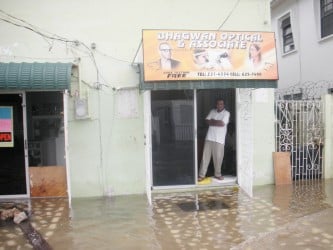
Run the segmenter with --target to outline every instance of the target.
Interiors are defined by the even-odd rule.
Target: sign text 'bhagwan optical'
[[[248,79],[277,80],[278,76],[274,33],[270,32],[206,31],[164,30],[143,30],[144,79],[146,82],[153,81],[191,80],[228,79]]]

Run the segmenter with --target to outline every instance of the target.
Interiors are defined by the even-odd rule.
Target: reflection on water
[[[255,188],[253,199],[234,187],[224,187],[219,189],[191,192],[154,194],[152,207],[148,204],[145,195],[134,195],[106,198],[72,199],[72,209],[69,209],[67,200],[62,198],[54,199],[36,199],[15,201],[31,210],[31,223],[43,236],[54,249],[178,249],[307,249],[328,249],[333,248],[333,188],[333,180],[323,182],[319,180],[298,182],[291,185],[277,186],[271,185]],[[0,227],[0,249],[27,249],[32,248],[20,230],[13,222],[1,222]],[[8,201],[1,201],[0,208],[3,208]]]
[[[218,209],[227,209],[229,208],[223,201],[219,200],[208,200],[210,201],[199,202],[201,201],[186,202],[182,202],[177,205],[184,211],[190,212],[197,211],[215,210]]]

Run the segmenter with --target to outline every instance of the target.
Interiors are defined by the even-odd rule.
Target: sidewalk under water
[[[47,241],[55,249],[155,249],[292,249],[333,249],[333,180],[296,181],[291,185],[284,185],[278,186],[268,185],[255,188],[253,199],[236,187],[223,187],[219,189],[188,192],[166,193],[154,194],[151,207],[148,203],[145,195],[134,195],[99,198],[72,199],[70,209],[68,200],[64,198],[44,198],[12,201],[6,200],[1,200],[0,205],[6,205],[10,202],[26,206],[31,212],[30,222],[33,226]],[[28,249],[32,247],[16,224],[0,222],[0,249]]]

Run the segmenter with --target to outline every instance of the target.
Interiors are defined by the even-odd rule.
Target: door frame
[[[68,155],[69,151],[68,136],[68,103],[69,93],[67,89],[63,89],[65,90],[49,90],[41,91],[43,90],[33,91],[27,91],[29,94],[33,92],[41,93],[44,92],[49,93],[47,94],[54,92],[59,93],[59,97],[58,102],[63,104],[63,109],[61,110],[63,113],[63,119],[62,123],[63,127],[63,135],[64,142],[63,146],[64,152],[64,164],[65,170],[64,168],[64,173],[66,180],[65,179],[62,187],[65,187],[66,184],[66,189],[63,190],[66,192],[66,196],[61,196],[62,197],[66,197],[69,201],[69,205],[71,205],[71,200],[72,194],[71,196],[70,176],[69,159]],[[42,196],[38,196],[40,195],[34,196],[30,193],[30,197],[34,197],[39,198],[43,197],[48,198],[54,197],[58,197],[60,196],[49,195]],[[31,173],[33,174],[32,168],[30,168],[30,164],[28,163],[29,174],[28,177],[30,181],[30,178],[33,182],[33,179],[30,174]],[[40,172],[42,175],[46,173],[44,173],[37,170],[37,176]],[[52,176],[52,175],[51,171],[47,176]],[[55,171],[54,175],[55,177],[57,173]],[[43,188],[49,188],[47,187],[49,186],[45,187]],[[62,178],[62,173],[61,176]]]
[[[193,166],[194,176],[195,179],[193,184],[180,185],[162,186],[153,186],[153,175],[152,152],[152,139],[151,116],[151,90],[146,90],[144,93],[144,127],[145,141],[146,173],[146,188],[147,196],[151,203],[151,194],[152,190],[158,190],[179,189],[192,188],[197,186],[197,178],[198,174],[197,167],[198,169],[197,158],[197,106],[196,89],[191,89],[193,92],[193,109],[194,113],[193,118],[194,119],[193,126],[193,136],[194,158],[194,162]]]
[[[197,89],[191,89],[193,92],[193,132],[194,162],[193,166],[194,176],[194,184],[182,185],[160,186],[153,186],[153,175],[152,152],[152,138],[151,115],[151,90],[145,90],[144,95],[143,101],[144,105],[144,130],[145,142],[146,174],[146,192],[148,199],[151,199],[151,191],[154,190],[182,189],[187,188],[195,188],[199,186],[197,181],[198,175],[198,164],[199,166],[198,157],[198,121]],[[236,87],[235,89],[234,103],[236,112],[235,117],[237,119],[237,104],[238,92]],[[237,171],[236,180],[236,185],[238,183],[239,173],[239,160],[236,160],[236,166]],[[237,148],[236,151],[240,150],[239,149],[240,142],[237,140],[236,145]],[[239,125],[237,122],[235,125],[235,129],[237,132]],[[237,158],[239,155],[237,152],[236,156]],[[237,139],[241,139],[237,135]]]
[[[193,89],[193,99],[194,105],[193,103],[194,109],[194,116],[193,114],[194,124],[193,130],[194,136],[194,167],[195,175],[194,173],[195,179],[195,185],[196,185],[199,183],[197,182],[198,178],[198,156],[197,131],[197,94],[197,90],[195,89]]]
[[[69,152],[68,133],[68,102],[69,92],[67,89],[63,91],[63,110],[64,118],[63,122],[64,130],[65,151],[64,149],[65,154],[66,174],[67,189],[67,193],[68,197],[69,207],[71,207],[71,197],[72,199],[70,176],[70,169]]]
[[[1,94],[15,94],[22,95],[22,106],[23,122],[24,144],[25,168],[26,189],[27,193],[18,195],[0,195],[0,198],[4,199],[23,198],[30,198],[30,177],[29,166],[28,147],[27,124],[26,96],[26,91],[5,91],[0,93]],[[65,152],[66,172],[67,190],[69,205],[71,204],[71,200],[72,194],[71,195],[70,171],[70,167],[69,169],[70,164],[68,154],[68,115],[68,97],[69,95],[68,90],[63,90],[63,104],[64,120]]]
[[[245,138],[241,138],[240,134],[243,134],[241,123],[242,121],[241,116],[244,115],[249,119],[250,124],[252,124],[253,107],[252,98],[252,93],[251,89],[245,89],[235,88],[235,113],[236,118],[235,131],[237,135],[236,140],[236,166],[237,172],[235,184],[240,186],[251,198],[253,194],[253,175],[252,160],[247,161],[241,157],[249,152],[240,152],[244,150],[240,145],[245,142],[250,143],[252,146],[253,141],[251,136],[244,134]],[[198,185],[197,181],[192,185],[153,187],[152,182],[152,147],[151,140],[152,142],[151,119],[151,90],[145,90],[144,95],[144,112],[145,116],[144,121],[145,146],[146,168],[146,192],[148,199],[151,205],[151,191],[161,189],[176,189],[197,187]],[[197,90],[193,88],[194,94],[194,130],[193,128],[194,136],[195,163],[194,167],[196,181],[198,174],[198,164],[197,160],[198,158],[197,137]],[[246,161],[247,165],[251,167],[245,174],[244,171],[244,161]],[[245,98],[243,92],[249,93]]]
[[[151,91],[146,91],[143,93],[144,103],[144,139],[145,155],[146,165],[145,163],[146,169],[146,193],[148,201],[148,202],[151,206],[152,202],[152,196],[151,192],[152,188],[152,143],[151,122]]]
[[[0,195],[0,198],[4,199],[21,198],[29,198],[30,196],[30,187],[29,172],[28,155],[27,134],[27,125],[26,104],[26,92],[24,91],[5,91],[0,93],[0,95],[13,94],[21,95],[22,97],[22,104],[21,102],[22,110],[23,127],[24,141],[24,146],[25,170],[26,190],[26,194],[10,195]]]
[[[237,137],[237,144],[236,148],[237,152],[237,176],[238,184],[243,191],[250,197],[253,197],[253,152],[254,148],[253,133],[253,108],[252,93],[252,89],[238,88],[236,91],[236,113],[237,121],[236,125]]]

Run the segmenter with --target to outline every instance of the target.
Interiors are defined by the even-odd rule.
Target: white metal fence
[[[292,176],[293,180],[306,179],[316,179],[323,178],[323,160],[322,153],[324,137],[323,114],[322,115],[323,105],[321,100],[276,100],[276,151],[280,152],[283,151],[291,152]]]

